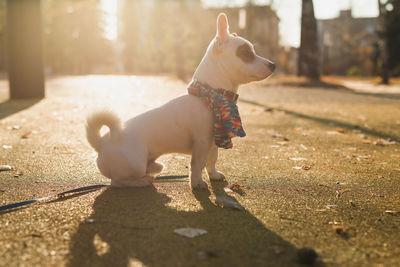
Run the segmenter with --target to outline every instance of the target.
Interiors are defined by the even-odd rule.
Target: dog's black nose
[[[269,66],[272,72],[274,72],[275,68],[276,68],[276,64],[272,62],[271,63],[270,61]]]

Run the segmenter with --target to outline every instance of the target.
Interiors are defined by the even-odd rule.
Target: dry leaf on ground
[[[290,160],[295,161],[304,161],[308,159],[301,157],[292,157],[294,158],[290,158]]]
[[[334,232],[340,235],[347,235],[349,230],[349,228],[345,226],[341,225],[335,225],[332,227]]]
[[[313,167],[310,165],[303,165],[302,168],[304,170],[309,170]]]
[[[203,229],[191,228],[178,228],[180,229],[175,229],[174,232],[175,233],[182,236],[189,238],[193,238],[208,233],[207,231]]]
[[[9,171],[13,168],[9,165],[0,165],[0,172],[3,171]]]
[[[23,134],[21,136],[22,139],[26,139],[30,136],[31,132],[29,131],[27,132],[26,132]]]
[[[388,210],[386,210],[385,213],[393,216],[398,216],[400,213],[400,211]]]
[[[234,191],[241,190],[243,189],[243,185],[242,185],[237,182],[235,182],[231,184],[226,187]]]
[[[384,146],[398,144],[396,143],[398,142],[389,140],[383,139],[378,139],[372,143],[375,145],[379,145]]]
[[[237,201],[237,200],[229,196],[217,196],[215,202],[217,205],[221,205],[225,208],[227,208],[241,210],[243,211],[244,209]]]

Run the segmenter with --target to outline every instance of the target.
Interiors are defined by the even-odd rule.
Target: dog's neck
[[[224,67],[218,60],[216,56],[213,53],[211,45],[205,55],[201,61],[195,72],[193,76],[193,80],[197,80],[201,84],[208,86],[215,89],[223,89],[231,91],[237,94],[239,84],[235,83],[231,78],[228,71]]]

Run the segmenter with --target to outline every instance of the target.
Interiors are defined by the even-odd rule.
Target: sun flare
[[[117,39],[118,31],[117,15],[118,1],[116,0],[101,0],[101,7],[104,12],[105,30],[105,35],[107,39],[111,40],[115,40]]]

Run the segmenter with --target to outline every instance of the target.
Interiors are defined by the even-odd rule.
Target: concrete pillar
[[[6,14],[7,18],[7,45],[8,67],[8,72],[10,88],[10,98],[14,99],[21,98],[42,98],[45,96],[44,79],[42,32],[41,0],[7,0],[7,10]]]

